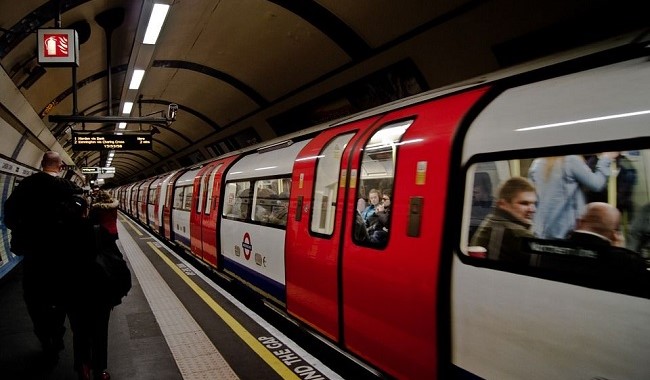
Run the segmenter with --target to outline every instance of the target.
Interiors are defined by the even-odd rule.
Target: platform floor
[[[112,311],[109,328],[108,368],[113,380],[238,379],[315,379],[374,378],[372,374],[352,363],[337,359],[336,355],[315,343],[316,339],[289,337],[234,297],[215,282],[165,246],[138,225],[121,215],[118,224],[120,238],[119,243],[132,271],[133,287],[128,296]],[[44,379],[77,379],[72,367],[72,335],[69,328],[65,336],[65,347],[56,364],[45,362],[22,298],[22,266],[18,265],[14,271],[0,281],[0,378],[5,380]],[[338,363],[337,369],[331,369],[332,363]],[[323,354],[324,360],[314,357]]]

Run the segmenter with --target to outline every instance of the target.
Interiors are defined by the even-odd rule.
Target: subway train
[[[647,237],[647,223],[638,222],[650,212],[650,50],[642,39],[616,46],[587,48],[406,99],[188,167],[110,189],[124,211],[163,240],[182,249],[222,275],[244,284],[310,331],[389,377],[405,379],[457,378],[522,379],[643,379],[650,375],[650,292],[647,265],[650,249],[639,237]],[[601,189],[582,190],[586,202],[603,201],[618,207],[622,215],[620,227],[635,258],[635,266],[605,253],[606,248],[584,249],[565,239],[524,238],[516,247],[531,260],[511,262],[492,251],[484,255],[470,250],[471,235],[494,207],[500,185],[512,177],[527,177],[534,158],[580,156],[586,166],[602,152],[617,152],[608,167],[610,173]],[[369,233],[356,207],[359,199],[366,201],[374,189],[390,211],[377,237]],[[478,183],[484,185],[487,199],[479,199]]]

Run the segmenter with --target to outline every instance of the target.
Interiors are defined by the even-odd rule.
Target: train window
[[[183,187],[178,187],[174,188],[174,199],[173,208],[176,209],[182,209],[183,205],[183,201],[184,197],[183,193],[184,189]]]
[[[381,247],[387,243],[389,234],[395,162],[399,145],[406,143],[400,140],[413,121],[409,120],[384,126],[374,134],[364,148],[359,175],[359,183],[357,197],[357,206],[355,214],[355,223],[352,223],[354,240],[358,243]]]
[[[207,196],[205,204],[205,209],[204,211],[206,215],[210,214],[211,206],[212,208],[213,189],[216,175],[219,171],[223,164],[219,163],[212,171],[209,176],[207,192]]]
[[[476,163],[469,168],[467,174],[460,248],[463,254],[478,259],[500,262],[509,267],[551,273],[553,277],[583,284],[595,282],[604,286],[620,287],[638,280],[646,281],[650,273],[646,269],[650,263],[650,149],[627,151],[508,160]]]
[[[149,204],[153,205],[154,203],[155,197],[156,187],[152,187],[149,189],[148,200],[148,204]]]
[[[266,179],[256,181],[253,199],[254,209],[252,216],[253,221],[283,226],[286,225],[287,212],[288,208],[288,201],[291,183],[291,178],[286,178]]]
[[[144,198],[144,190],[140,185],[138,188],[138,192],[137,201],[139,202],[143,202]]]
[[[226,184],[226,188],[224,192],[225,203],[223,211],[223,216],[244,220],[248,217],[249,211],[249,205],[251,204],[250,181],[242,181],[240,182],[230,182]]]
[[[191,208],[191,204],[193,192],[193,186],[185,186],[184,189],[184,196],[183,209],[189,211]]]
[[[196,211],[198,215],[202,212],[203,202],[203,198],[206,192],[207,181],[203,176],[199,181],[199,192],[197,201],[196,206]]]
[[[317,233],[331,235],[334,227],[335,215],[339,183],[339,177],[342,154],[343,151],[354,134],[350,133],[336,137],[325,146],[319,155],[317,164],[313,198],[313,204],[311,220],[311,231]]]

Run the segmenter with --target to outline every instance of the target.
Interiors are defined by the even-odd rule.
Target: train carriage
[[[506,89],[481,111],[458,142],[462,141],[461,172],[465,172],[464,198],[455,198],[463,207],[460,239],[456,241],[453,257],[451,291],[452,361],[456,366],[484,378],[616,378],[641,379],[650,373],[646,355],[650,352],[650,310],[648,282],[639,279],[636,273],[629,271],[617,274],[618,266],[594,267],[596,258],[582,257],[563,249],[564,255],[574,255],[574,260],[559,258],[512,267],[505,262],[469,257],[468,243],[475,175],[480,172],[489,173],[495,187],[512,176],[527,176],[532,159],[537,157],[579,155],[589,156],[612,150],[622,152],[619,157],[633,163],[638,178],[631,196],[636,210],[649,203],[650,143],[648,136],[650,121],[647,98],[650,88],[650,65],[646,57]],[[551,240],[543,243],[547,251],[532,251],[543,259],[553,258],[552,247],[567,248],[563,243]],[[609,190],[603,200],[616,205],[617,179],[613,174],[609,179]],[[629,231],[630,225],[624,221],[622,228]],[[623,215],[632,218],[627,209]],[[495,170],[485,171],[486,165]]]
[[[154,182],[158,199],[156,233],[180,245],[203,262],[251,287],[280,306],[289,316],[351,354],[396,378],[643,378],[650,370],[645,357],[650,350],[650,274],[647,270],[650,247],[632,246],[644,268],[636,272],[596,252],[587,257],[565,240],[524,239],[517,249],[532,259],[516,263],[502,261],[498,246],[482,256],[470,256],[470,239],[495,206],[499,187],[511,177],[527,177],[532,160],[540,157],[595,156],[604,151],[619,152],[605,191],[588,195],[619,207],[623,215],[622,232],[632,237],[639,211],[650,207],[650,111],[647,104],[650,82],[648,51],[636,46],[625,46],[565,62],[558,58],[552,66],[518,70],[514,75],[498,74],[495,78],[419,95],[328,125],[323,125],[258,147],[169,173]],[[358,199],[367,199],[372,188],[391,197],[390,212],[380,233],[371,235],[357,208]],[[626,206],[621,202],[623,169],[634,170],[634,182],[626,187]],[[478,201],[476,184],[487,185],[488,201]],[[133,199],[138,188],[134,185],[123,188],[126,200]],[[137,210],[127,202],[125,210],[135,216]]]
[[[285,241],[288,203],[293,184],[291,179],[294,161],[302,148],[307,144],[309,140],[303,140],[286,146],[280,145],[256,152],[242,157],[226,172],[223,193],[223,206],[220,233],[221,253],[226,271],[252,285],[257,290],[283,305],[286,301],[285,288]]]

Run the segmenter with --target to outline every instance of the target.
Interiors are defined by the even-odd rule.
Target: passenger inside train
[[[500,186],[495,210],[482,222],[470,241],[470,246],[480,246],[486,248],[488,258],[511,263],[519,263],[526,264],[531,256],[520,249],[522,238],[534,236],[531,229],[536,208],[537,197],[535,192],[535,188],[526,178],[515,176],[507,180]]]
[[[468,212],[464,225],[468,239],[464,251],[467,255],[478,246],[487,251],[486,259],[509,265],[514,261],[522,268],[536,268],[567,276],[591,278],[606,275],[641,286],[640,283],[648,284],[650,257],[647,246],[639,241],[647,241],[648,211],[650,213],[648,185],[650,169],[650,149],[619,152],[615,154],[626,158],[627,170],[633,170],[638,178],[632,186],[616,177],[622,172],[616,165],[616,161],[610,159],[614,154],[604,155],[599,168],[590,169],[583,177],[600,175],[603,180],[601,195],[605,201],[583,204],[578,201],[584,198],[583,189],[562,168],[558,178],[571,185],[562,186],[544,204],[539,200],[540,188],[529,183],[528,190],[532,207],[529,219],[508,222],[515,228],[494,229],[495,219],[501,217],[502,226],[505,222],[503,207],[504,201],[503,188],[515,180],[528,182],[524,178],[545,173],[535,173],[535,163],[544,162],[540,159],[518,158],[509,160],[475,163],[468,172],[465,200]],[[571,229],[560,238],[547,236],[536,232],[534,214],[544,213],[548,217],[550,208],[558,210],[560,205],[567,205],[576,216]],[[487,193],[496,185],[501,185],[496,208],[489,211],[489,215],[481,216],[489,207],[487,200],[495,194]],[[617,203],[621,198],[618,194],[621,190],[627,192],[628,199],[622,213]],[[564,162],[567,157],[583,160],[582,156],[572,155],[553,157],[554,162]],[[597,239],[577,239],[588,235]],[[555,213],[557,221],[563,217]],[[512,261],[513,256],[523,259]],[[517,213],[510,210],[510,216]],[[514,234],[515,229],[521,233]]]

